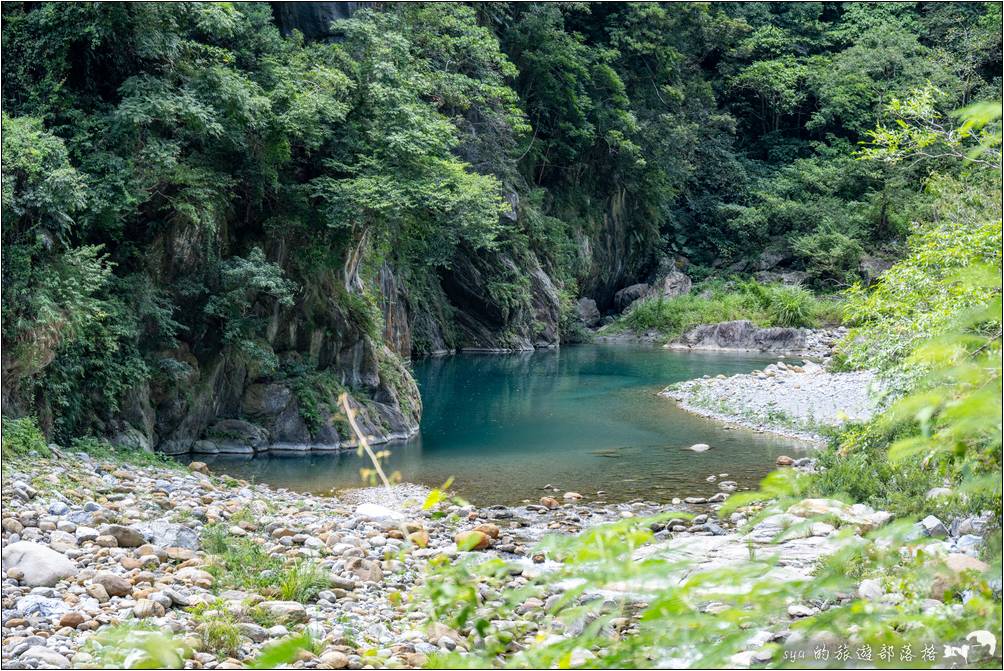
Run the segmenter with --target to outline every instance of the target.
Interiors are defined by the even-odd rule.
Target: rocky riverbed
[[[292,665],[299,668],[422,667],[432,652],[470,650],[478,646],[478,633],[429,622],[426,610],[410,599],[423,584],[429,562],[438,557],[500,557],[510,567],[506,587],[525,587],[557,566],[552,558],[534,548],[545,533],[574,534],[599,523],[669,513],[669,518],[651,527],[656,536],[635,558],[670,557],[690,559],[687,569],[665,575],[667,585],[703,569],[742,564],[754,551],[779,557],[773,576],[780,581],[806,575],[819,557],[835,548],[840,528],[862,531],[885,524],[890,514],[831,501],[807,501],[753,523],[743,509],[721,520],[716,513],[732,484],[725,477],[709,476],[709,496],[661,503],[638,501],[618,505],[586,500],[576,492],[543,491],[539,500],[513,507],[446,504],[434,512],[418,506],[427,490],[409,485],[387,490],[361,490],[339,498],[304,495],[210,474],[203,463],[194,462],[189,469],[133,465],[72,453],[57,458],[26,460],[5,466],[3,488],[3,668],[96,667],[107,661],[92,640],[113,625],[135,622],[183,637],[189,647],[186,668],[241,668],[270,644],[307,631],[315,642]],[[252,579],[217,555],[220,534],[231,542],[251,544],[279,562],[264,571],[310,562],[324,583],[311,592],[290,594],[249,565]],[[542,631],[561,637],[564,626],[552,611],[555,601],[545,593],[520,605],[516,620],[496,623],[511,630],[513,650]],[[968,563],[979,544],[973,525],[953,530],[937,523],[924,533],[956,536],[943,545]],[[478,595],[483,604],[496,603],[500,593],[484,584]],[[760,645],[784,636],[789,623],[779,621]],[[621,591],[643,601],[652,591],[624,584]],[[831,523],[810,523],[815,514],[826,514]],[[233,631],[232,639],[222,639],[221,631]]]
[[[700,415],[762,431],[767,431],[815,442],[821,441],[820,431],[823,427],[835,426],[847,421],[866,421],[880,406],[882,386],[871,371],[830,372],[815,362],[779,361],[762,369],[746,374],[710,376],[675,384],[663,391],[662,395],[675,400],[680,407]]]

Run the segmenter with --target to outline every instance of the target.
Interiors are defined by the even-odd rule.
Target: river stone
[[[104,588],[105,592],[111,597],[117,596],[122,597],[126,596],[132,593],[132,586],[127,580],[120,576],[112,573],[103,572],[98,574],[92,579],[92,583],[99,585]]]
[[[320,656],[319,660],[318,668],[333,669],[342,669],[348,667],[350,663],[348,656],[344,652],[332,650],[326,652]]]
[[[308,617],[305,607],[300,603],[293,601],[264,601],[260,605],[269,615],[278,620],[287,624],[292,624],[306,622]]]
[[[61,579],[70,577],[76,574],[77,569],[74,563],[64,555],[43,545],[28,541],[20,541],[7,545],[2,554],[2,566],[5,573],[12,569],[19,569],[23,574],[20,580],[21,584],[33,587],[40,586],[53,586]]]
[[[110,536],[116,539],[118,547],[133,548],[143,545],[146,541],[142,533],[136,529],[132,527],[114,524],[102,526],[99,531],[100,535],[105,536]]]
[[[69,606],[60,599],[46,596],[41,594],[28,594],[18,600],[15,609],[18,614],[24,617],[34,616],[38,616],[47,620],[53,616],[65,614],[69,609]]]
[[[75,628],[87,620],[86,619],[85,615],[78,611],[71,611],[62,615],[59,621],[59,627],[66,627]]]
[[[979,573],[983,573],[989,570],[989,565],[980,560],[965,554],[957,553],[952,553],[946,556],[944,562],[953,573],[960,574],[966,571],[975,571]]]
[[[834,517],[843,525],[851,525],[859,527],[863,531],[868,531],[883,525],[891,518],[891,514],[885,511],[876,511],[862,504],[848,505],[840,501],[831,499],[806,499],[789,507],[787,512],[801,517],[828,516]]]
[[[198,534],[193,530],[181,524],[168,522],[164,520],[156,520],[151,522],[134,525],[152,544],[161,547],[179,547],[191,550],[197,550],[200,546]]]
[[[872,600],[879,600],[885,593],[880,580],[876,579],[865,579],[859,584],[858,591],[858,596],[863,599]]]
[[[400,512],[379,504],[371,503],[362,503],[355,510],[355,515],[362,518],[374,521],[403,521],[406,516]]]
[[[211,587],[214,581],[212,574],[196,567],[189,566],[181,569],[176,573],[176,577],[182,581],[189,582],[197,586],[207,588]]]
[[[781,539],[804,538],[811,534],[805,519],[788,513],[778,513],[765,518],[755,525],[745,537],[746,540],[761,543],[766,543]]]
[[[55,651],[47,648],[43,645],[39,646],[34,646],[22,653],[19,659],[25,661],[34,661],[39,668],[70,668],[71,664],[69,659]]]
[[[940,519],[933,515],[929,515],[918,523],[924,534],[933,537],[944,537],[948,535],[948,531],[947,529]]]
[[[352,557],[347,560],[344,567],[363,582],[380,582],[384,576],[379,562],[359,557]]]
[[[53,549],[59,552],[65,552],[77,549],[77,540],[74,535],[57,529],[50,533],[49,545]]]
[[[692,444],[688,449],[691,451],[700,453],[705,452],[711,449],[710,445],[702,443]]]
[[[162,617],[166,611],[165,606],[151,599],[139,599],[134,606],[132,610],[133,616],[139,619],[143,619],[151,617]]]
[[[488,534],[478,530],[471,530],[467,531],[462,531],[456,534],[454,538],[458,549],[467,551],[474,550],[481,550],[490,547],[492,538]]]

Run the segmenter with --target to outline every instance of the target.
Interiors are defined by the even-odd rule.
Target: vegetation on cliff
[[[616,289],[651,275],[667,257],[696,277],[786,267],[803,271],[815,288],[840,288],[860,277],[862,257],[897,255],[909,222],[930,205],[921,186],[929,168],[853,159],[853,146],[887,118],[886,103],[930,84],[927,106],[940,113],[991,95],[1000,82],[1000,7],[992,4],[681,4],[407,4],[357,12],[310,42],[288,28],[267,4],[88,4],[6,3],[3,10],[4,413],[36,415],[47,432],[66,438],[87,433],[127,438],[130,444],[188,449],[214,417],[246,417],[240,397],[254,384],[278,383],[276,394],[296,386],[300,369],[327,373],[362,399],[386,405],[372,423],[410,424],[385,373],[389,357],[457,347],[520,348],[554,344],[577,331],[569,314],[578,295],[591,296],[606,310]],[[320,440],[303,422],[272,441]]]

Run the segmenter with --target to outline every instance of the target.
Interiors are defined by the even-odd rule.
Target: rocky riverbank
[[[664,343],[664,348],[678,350],[752,352],[805,357],[826,363],[832,357],[836,343],[846,335],[847,329],[842,327],[816,329],[779,327],[759,327],[746,320],[699,325],[688,330],[679,337],[667,343],[667,335],[656,329],[637,331],[600,328],[592,332],[591,339],[595,342],[620,343]]]
[[[870,371],[846,372],[829,372],[821,365],[808,361],[799,363],[780,361],[747,374],[708,376],[675,384],[664,390],[662,395],[675,400],[680,407],[699,415],[750,428],[815,442],[823,440],[820,433],[824,428],[838,425],[846,421],[864,421],[870,418],[881,405],[881,384]]]
[[[315,642],[292,665],[299,668],[422,667],[434,652],[475,650],[479,634],[430,622],[423,603],[415,601],[431,561],[472,555],[501,558],[508,567],[509,579],[496,589],[483,584],[478,597],[485,604],[497,603],[500,589],[527,587],[558,565],[535,545],[546,533],[574,534],[600,523],[663,514],[663,521],[652,525],[654,539],[635,558],[689,559],[688,568],[665,574],[670,583],[704,569],[743,564],[755,549],[761,556],[778,555],[773,576],[780,581],[806,574],[820,557],[837,547],[839,529],[866,530],[885,524],[890,514],[831,501],[807,501],[761,520],[744,508],[721,520],[716,512],[728,495],[729,483],[709,476],[709,488],[720,493],[662,504],[643,501],[621,504],[588,502],[575,492],[546,491],[539,501],[513,507],[444,505],[434,512],[419,505],[427,490],[409,485],[387,490],[361,490],[339,498],[304,495],[210,474],[198,461],[187,469],[133,465],[97,459],[82,453],[5,465],[3,488],[3,668],[107,667],[107,652],[94,643],[115,624],[142,624],[184,639],[186,668],[241,668],[273,643],[307,631]],[[492,622],[511,631],[514,649],[543,631],[560,636],[566,625],[553,612],[556,601],[546,591],[524,601],[515,620]],[[970,522],[945,548],[970,560],[978,544]],[[643,601],[651,591],[623,584],[622,591]],[[771,641],[787,632],[787,621],[772,624]],[[825,514],[830,523],[809,523],[815,514]],[[931,534],[953,533],[938,522]],[[805,613],[792,611],[792,622]]]

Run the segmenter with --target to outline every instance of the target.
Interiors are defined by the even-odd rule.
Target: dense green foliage
[[[358,12],[336,26],[337,40],[319,44],[281,35],[268,4],[5,4],[3,12],[4,397],[11,412],[33,412],[62,438],[109,427],[130,389],[186,378],[179,342],[201,360],[220,350],[266,375],[280,363],[268,345],[268,320],[278,307],[309,323],[381,337],[376,277],[390,263],[407,290],[409,314],[424,316],[411,344],[417,353],[433,347],[430,320],[450,347],[459,343],[455,324],[473,299],[448,297],[451,267],[484,286],[482,300],[503,345],[521,324],[536,328],[541,298],[521,270],[540,266],[558,290],[563,335],[578,337],[568,316],[579,293],[594,296],[604,309],[617,288],[641,279],[666,256],[687,255],[698,278],[717,272],[770,269],[760,252],[790,268],[803,269],[817,288],[845,287],[859,277],[861,256],[898,254],[897,241],[928,203],[920,187],[930,168],[854,160],[852,149],[888,116],[887,103],[924,87],[929,92],[918,119],[985,97],[1000,84],[1000,6],[989,4],[536,4],[408,4]]]

